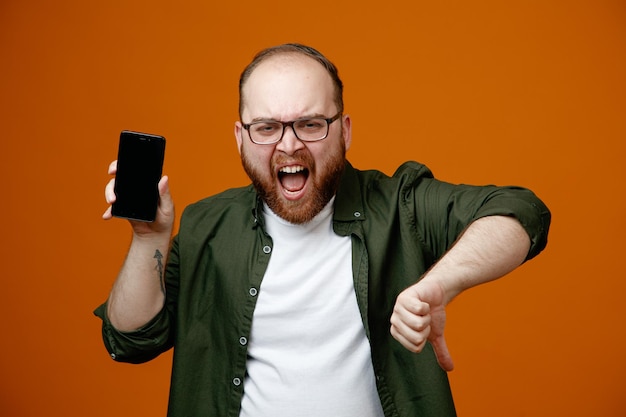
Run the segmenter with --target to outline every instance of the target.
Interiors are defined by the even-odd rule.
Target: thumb
[[[170,193],[169,188],[169,180],[168,176],[163,176],[160,180],[158,184],[158,187],[159,193],[161,197],[166,196],[169,198]]]
[[[160,199],[160,203],[161,209],[169,213],[172,209],[173,204],[172,199],[170,192],[169,185],[169,176],[163,176],[158,184],[158,188]]]
[[[174,203],[170,193],[169,183],[169,179],[167,176],[163,176],[159,182],[158,187],[160,197],[158,209],[162,219],[168,223],[173,222],[174,214]]]
[[[446,341],[443,335],[440,335],[430,341],[435,353],[438,362],[441,368],[447,372],[451,372],[454,368],[454,364],[451,356],[448,349]]]

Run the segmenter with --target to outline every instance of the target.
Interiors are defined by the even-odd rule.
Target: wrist
[[[439,293],[440,293],[443,301],[443,305],[447,305],[457,296],[463,291],[462,287],[459,282],[457,282],[451,278],[452,274],[446,274],[436,270],[437,269],[432,269],[424,275],[420,281],[424,285],[428,285],[437,288]]]

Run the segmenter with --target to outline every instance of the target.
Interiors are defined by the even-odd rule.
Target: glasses
[[[243,128],[248,131],[249,137],[253,143],[264,145],[274,144],[282,140],[286,127],[291,127],[295,135],[300,141],[311,142],[323,140],[328,136],[330,124],[341,117],[341,111],[334,116],[330,118],[315,117],[298,119],[293,121],[285,122],[270,120],[265,120],[242,125]]]

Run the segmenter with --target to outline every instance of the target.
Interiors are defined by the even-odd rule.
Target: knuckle
[[[426,338],[420,333],[414,333],[407,337],[407,338],[413,345],[421,348],[420,346],[425,342]]]
[[[419,353],[423,350],[424,344],[422,343],[414,343],[407,347],[409,351],[410,351],[413,353]]]

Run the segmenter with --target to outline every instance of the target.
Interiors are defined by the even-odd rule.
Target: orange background
[[[554,211],[549,247],[542,255],[504,279],[466,293],[449,306],[448,340],[457,368],[450,375],[460,416],[623,416],[626,365],[624,243],[625,232],[626,44],[626,7],[622,1],[552,1],[340,2],[323,0],[302,5],[293,2],[123,1],[96,3],[75,0],[39,1],[4,0],[0,4],[0,49],[1,215],[4,233],[1,292],[0,414],[4,416],[165,416],[171,353],[141,367],[112,362],[100,341],[100,323],[91,312],[106,297],[129,243],[129,228],[123,220],[102,221],[106,167],[115,158],[119,131],[127,128],[167,136],[166,166],[179,214],[186,204],[229,187],[246,184],[232,133],[237,114],[238,73],[259,48],[293,40],[317,47],[337,64],[345,84],[346,111],[352,116],[354,131],[350,160],[359,168],[378,168],[390,174],[403,160],[414,159],[428,164],[439,178],[453,182],[515,184],[531,187]]]

